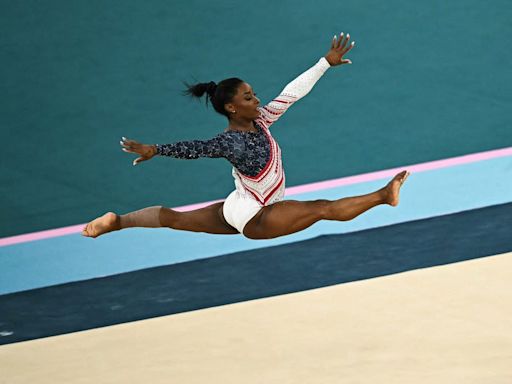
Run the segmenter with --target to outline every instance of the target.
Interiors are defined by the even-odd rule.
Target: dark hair
[[[206,101],[207,106],[209,100],[217,112],[229,118],[230,117],[229,113],[225,110],[224,105],[232,101],[233,97],[236,95],[238,87],[243,83],[243,80],[236,78],[229,78],[224,80],[223,80],[217,84],[212,81],[208,83],[199,83],[192,85],[185,82],[184,83],[187,89],[182,93],[185,95],[189,95],[193,97],[201,98],[205,93],[207,94]]]

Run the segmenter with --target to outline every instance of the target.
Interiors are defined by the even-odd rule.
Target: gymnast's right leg
[[[236,229],[230,226],[225,220],[222,212],[223,202],[218,202],[206,207],[186,212],[180,212],[161,206],[155,206],[146,208],[123,215],[118,215],[112,212],[109,212],[102,216],[88,223],[82,232],[83,236],[95,238],[106,233],[123,229],[135,227],[158,228],[165,227],[180,230],[218,234],[235,234],[239,233]]]

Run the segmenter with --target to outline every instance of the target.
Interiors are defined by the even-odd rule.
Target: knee
[[[318,220],[326,219],[330,217],[332,208],[332,202],[328,200],[324,199],[318,199],[311,202],[315,205],[314,213],[317,215],[314,217]]]

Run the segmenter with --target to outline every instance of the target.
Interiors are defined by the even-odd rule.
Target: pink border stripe
[[[412,173],[432,170],[487,160],[500,157],[512,156],[512,147],[488,151],[441,160],[400,167],[396,168],[347,177],[308,184],[287,188],[286,193],[287,196],[343,186],[377,180],[390,177],[402,170],[407,170]],[[71,226],[8,237],[0,239],[0,247],[21,243],[80,233],[86,224],[79,224]],[[186,211],[201,208],[216,202],[224,201],[223,199],[212,201],[177,207],[173,208],[179,211]]]
[[[287,195],[293,195],[348,185],[372,181],[390,177],[403,170],[407,170],[412,173],[427,171],[487,160],[500,157],[512,156],[512,147],[499,149],[451,158],[406,166],[353,176],[313,183],[294,187],[287,188]]]

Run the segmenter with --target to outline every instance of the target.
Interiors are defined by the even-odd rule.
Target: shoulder
[[[212,140],[222,145],[226,146],[230,146],[239,141],[243,140],[243,139],[240,134],[240,132],[232,131],[225,131],[216,135]]]
[[[240,132],[226,130],[216,135],[215,137],[222,140],[232,140],[232,139],[237,137],[240,136]]]

